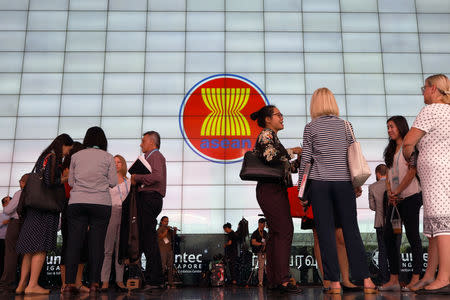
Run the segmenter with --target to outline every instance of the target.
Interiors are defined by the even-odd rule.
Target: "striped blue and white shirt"
[[[303,137],[303,149],[299,173],[301,179],[306,163],[313,159],[312,167],[310,172],[309,179],[324,181],[351,181],[350,173],[348,165],[347,154],[347,150],[349,145],[354,142],[350,131],[346,130],[345,125],[345,121],[336,116],[331,115],[327,115],[316,118],[305,126]]]

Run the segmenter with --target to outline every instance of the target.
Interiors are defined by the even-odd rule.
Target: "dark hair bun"
[[[255,121],[256,120],[258,119],[259,114],[260,110],[259,110],[255,112],[253,112],[250,116],[250,118]]]

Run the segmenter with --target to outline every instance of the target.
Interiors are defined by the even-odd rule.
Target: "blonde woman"
[[[406,160],[409,160],[416,144],[418,149],[417,171],[422,184],[424,215],[423,213],[423,233],[429,238],[428,259],[428,266],[424,277],[412,288],[416,290],[423,288],[423,293],[450,293],[450,258],[449,254],[450,244],[450,187],[449,183],[450,177],[450,85],[448,77],[442,74],[438,74],[426,78],[422,91],[426,106],[422,109],[414,122],[411,129],[405,137],[403,151]],[[439,270],[436,280],[434,277],[438,264]]]
[[[324,279],[331,282],[329,287],[324,292],[328,294],[338,294],[342,291],[339,279],[340,273],[336,246],[335,227],[335,218],[341,224],[346,248],[349,259],[352,277],[356,280],[364,280],[364,293],[377,293],[377,289],[370,278],[364,247],[359,230],[356,213],[356,194],[351,182],[350,174],[347,157],[347,147],[354,142],[350,131],[346,129],[345,121],[339,118],[339,110],[333,94],[328,88],[320,88],[314,92],[311,100],[310,111],[312,121],[305,126],[303,137],[303,150],[299,174],[301,179],[306,163],[313,161],[312,168],[309,175],[311,181],[309,193],[314,216],[315,226],[319,241],[324,272]]]
[[[109,223],[105,240],[105,252],[101,274],[102,286],[101,290],[104,291],[108,290],[111,268],[112,256],[115,251],[115,265],[116,289],[120,291],[126,291],[123,281],[124,265],[119,263],[118,259],[120,231],[122,210],[122,203],[126,198],[130,190],[131,182],[127,177],[127,165],[125,159],[120,155],[115,155],[114,159],[117,172],[118,185],[110,189],[111,201],[112,199],[111,217]]]

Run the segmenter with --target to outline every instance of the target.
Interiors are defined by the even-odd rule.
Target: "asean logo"
[[[265,95],[257,85],[243,77],[231,74],[220,74],[203,79],[191,88],[184,98],[179,115],[179,125],[185,141],[194,152],[205,159],[218,163],[233,163],[241,160],[246,151],[251,150],[261,129],[250,118],[250,114],[256,111],[269,103]]]

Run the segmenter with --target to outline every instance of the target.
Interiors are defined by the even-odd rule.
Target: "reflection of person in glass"
[[[227,234],[227,241],[224,245],[225,253],[225,260],[228,266],[230,272],[232,285],[237,283],[238,269],[237,261],[238,257],[238,238],[235,232],[231,228],[231,223],[227,223],[223,225],[224,232]]]
[[[266,224],[266,220],[264,218],[260,218],[258,222],[258,228],[252,233],[251,237],[251,241],[252,249],[253,253],[257,255],[258,261],[258,286],[263,286],[264,273],[266,262],[266,243],[268,235],[264,228]]]
[[[295,154],[300,155],[302,151],[300,147],[285,149],[281,143],[277,136],[277,131],[284,129],[283,116],[279,109],[272,105],[268,105],[263,107],[258,111],[251,114],[252,120],[257,120],[258,125],[263,129],[257,138],[254,150],[266,165],[281,165],[285,170],[285,176],[282,182],[258,182],[256,189],[256,198],[266,218],[269,228],[270,234],[266,245],[267,261],[266,271],[269,284],[280,289],[284,292],[297,293],[303,291],[295,285],[290,283],[289,267],[289,263],[293,234],[293,223],[290,213],[290,209],[287,191],[287,187],[292,186],[292,181],[291,172],[295,172],[299,164],[299,160],[289,161],[295,158]]]
[[[158,241],[159,246],[162,265],[162,269],[163,273],[167,272],[168,279],[168,283],[170,287],[174,287],[173,281],[174,267],[174,257],[173,246],[174,236],[179,229],[176,227],[172,227],[168,226],[169,220],[168,216],[163,216],[160,221],[158,231],[157,229]]]

